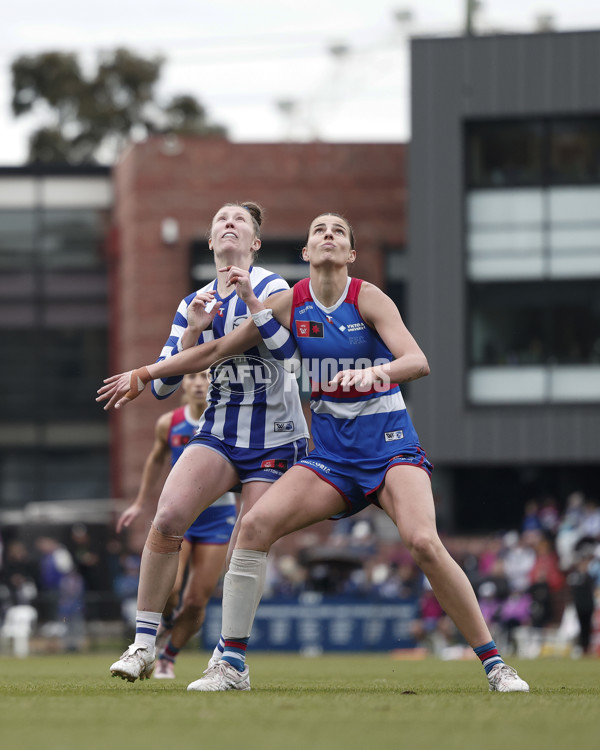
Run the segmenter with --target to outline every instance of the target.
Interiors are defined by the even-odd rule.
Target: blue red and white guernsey
[[[390,362],[395,358],[375,330],[366,323],[359,312],[358,300],[362,279],[349,278],[344,292],[334,305],[326,308],[315,298],[309,278],[294,285],[290,330],[302,359],[302,365],[311,382],[312,435],[315,447],[308,457],[297,462],[315,473],[338,490],[348,505],[348,512],[338,516],[355,514],[370,502],[377,502],[377,491],[381,486],[389,469],[397,464],[409,464],[423,469],[429,476],[433,468],[421,447],[398,385],[392,383],[366,389],[334,387],[328,384],[337,372],[347,369],[361,369]],[[293,342],[283,340],[277,321],[273,318],[263,324],[256,322],[264,340],[282,357],[294,360]]]
[[[243,356],[232,358],[219,368],[218,381],[212,369],[208,400],[208,406],[199,424],[198,436],[212,437],[238,448],[262,449],[280,446],[309,436],[301,404],[295,376],[283,367],[263,343],[245,352]],[[218,296],[216,279],[198,291],[215,290],[215,300],[223,302],[210,327],[202,333],[198,340],[198,344],[222,337],[244,322],[249,315],[246,305],[234,291],[225,299]],[[188,324],[187,309],[197,292],[193,292],[181,301],[174,319],[170,335],[157,361],[163,360],[181,351],[181,337]],[[250,278],[256,297],[263,302],[272,294],[289,289],[287,282],[278,275],[260,267],[250,267]],[[179,387],[181,376],[153,380],[152,390],[158,399],[166,398]],[[236,377],[240,372],[244,372],[243,383]],[[269,379],[269,388],[263,387]]]
[[[202,544],[228,544],[230,540],[236,519],[236,501],[234,493],[228,492],[219,498],[201,513],[185,533],[184,538],[193,543]],[[188,405],[173,411],[167,439],[168,444],[171,450],[171,461],[173,466],[198,429],[198,421],[193,419]]]
[[[291,329],[311,380],[312,435],[315,447],[321,453],[331,453],[336,457],[356,457],[357,450],[366,455],[395,455],[404,444],[418,444],[418,438],[407,411],[399,386],[395,384],[360,391],[353,387],[345,390],[340,386],[334,389],[327,384],[337,372],[346,369],[358,369],[392,361],[394,357],[377,333],[361,317],[358,307],[358,297],[362,283],[361,279],[349,278],[345,291],[334,305],[327,308],[315,299],[309,279],[305,279],[294,285]]]

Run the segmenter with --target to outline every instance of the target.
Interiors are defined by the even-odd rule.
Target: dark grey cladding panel
[[[465,116],[503,116],[564,112],[597,111],[600,107],[600,32],[576,32],[559,34],[507,35],[449,39],[413,39],[412,76],[413,104],[420,110],[424,101],[429,103],[429,111],[440,111],[450,118],[457,109]]]
[[[451,463],[554,462],[597,460],[600,450],[600,406],[596,404],[549,407],[468,407],[465,397],[465,296],[463,238],[463,131],[465,119],[478,118],[600,113],[600,32],[441,39],[414,39],[412,43],[412,131],[409,155],[409,267],[410,279],[409,298],[411,329],[428,357],[432,370],[430,377],[411,385],[409,406],[422,442],[435,464]]]

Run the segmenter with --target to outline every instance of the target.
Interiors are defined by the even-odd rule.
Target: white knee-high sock
[[[267,553],[253,550],[241,550],[237,549],[233,551],[228,571],[224,580],[222,611],[222,634],[224,638],[249,638],[256,612],[262,594],[265,580],[267,560]]]

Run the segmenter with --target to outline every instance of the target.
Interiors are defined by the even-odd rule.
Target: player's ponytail
[[[256,236],[260,239],[260,229],[263,221],[264,215],[264,209],[258,204],[254,202],[246,201],[239,204],[249,212],[252,217],[254,227]]]

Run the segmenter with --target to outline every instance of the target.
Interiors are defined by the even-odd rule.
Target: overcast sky
[[[15,121],[10,110],[10,62],[19,55],[54,50],[78,52],[82,64],[92,66],[99,51],[125,46],[143,55],[162,54],[166,59],[158,92],[164,100],[176,93],[192,93],[205,105],[212,121],[226,125],[233,141],[266,141],[319,139],[338,141],[406,141],[409,137],[409,77],[408,38],[412,35],[457,35],[464,27],[466,0],[188,0],[106,0],[93,2],[19,0],[5,5],[0,13],[2,35],[0,45],[0,166],[22,164],[26,157],[28,132],[41,120],[28,116]],[[479,31],[534,31],[539,15],[550,14],[557,31],[600,28],[600,3],[589,0],[483,0],[475,22]],[[330,49],[344,44],[347,54],[335,56]]]

